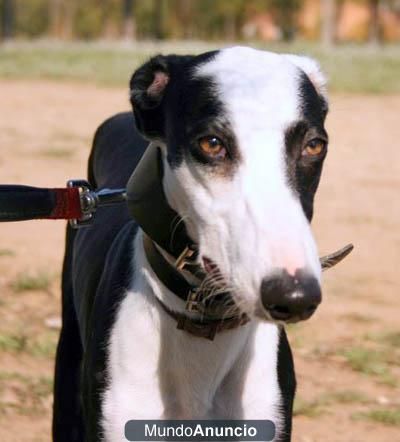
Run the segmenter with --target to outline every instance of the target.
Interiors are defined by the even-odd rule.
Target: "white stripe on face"
[[[222,176],[210,174],[206,167],[186,160],[177,168],[172,171],[166,166],[165,183],[166,193],[176,210],[185,218],[186,214],[191,215],[186,220],[190,233],[199,241],[201,254],[214,260],[235,291],[245,303],[244,307],[252,311],[259,295],[261,280],[276,269],[285,269],[293,276],[298,268],[307,270],[319,280],[321,272],[315,242],[298,197],[288,182],[286,165],[285,130],[301,117],[301,103],[299,85],[300,71],[287,57],[247,48],[235,47],[223,50],[212,60],[200,66],[197,71],[196,76],[210,78],[214,84],[216,97],[223,104],[225,116],[234,132],[240,159],[232,176]]]

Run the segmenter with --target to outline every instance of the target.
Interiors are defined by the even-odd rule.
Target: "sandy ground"
[[[330,151],[317,199],[313,225],[322,255],[351,241],[357,247],[347,261],[324,275],[324,303],[309,322],[289,328],[295,358],[298,382],[298,394],[294,424],[294,440],[300,442],[400,441],[400,339],[398,282],[400,234],[399,225],[400,151],[398,143],[400,107],[400,97],[333,96],[327,125],[331,138]],[[41,221],[0,225],[0,441],[50,441],[51,389],[54,351],[57,333],[48,321],[58,317],[60,296],[59,283],[63,248],[64,222]],[[128,109],[127,90],[56,83],[0,81],[0,183],[21,183],[41,186],[62,186],[67,178],[84,177],[92,134],[102,120],[115,112]]]

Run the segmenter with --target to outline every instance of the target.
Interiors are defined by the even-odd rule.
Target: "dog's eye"
[[[213,158],[220,159],[226,158],[227,151],[222,141],[218,137],[212,136],[207,136],[199,139],[199,146],[202,152],[206,155]]]
[[[315,139],[310,140],[307,144],[302,153],[303,156],[312,156],[314,157],[322,155],[326,149],[327,145],[326,141],[323,140],[319,138],[315,138]]]

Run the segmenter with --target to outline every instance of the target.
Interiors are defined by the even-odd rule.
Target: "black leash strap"
[[[96,211],[98,207],[122,203],[126,202],[126,193],[125,189],[104,189],[94,190],[86,180],[68,180],[66,188],[38,188],[29,186],[17,185],[0,185],[0,222],[20,221],[36,219],[62,219],[69,220],[73,228],[77,228],[90,225],[93,221]]]
[[[20,185],[0,185],[0,222],[19,221],[35,219],[80,219],[82,215],[80,204],[79,188],[54,189],[42,188]]]

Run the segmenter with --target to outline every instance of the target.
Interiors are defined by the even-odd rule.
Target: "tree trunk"
[[[230,42],[231,42],[235,41],[237,28],[236,27],[236,17],[232,14],[230,14],[225,17],[224,22],[224,39]]]
[[[134,40],[136,37],[136,30],[134,14],[134,0],[124,0],[123,7],[123,38],[127,40]]]
[[[2,31],[1,33],[2,39],[7,40],[12,38],[14,33],[14,0],[3,0],[2,5]]]
[[[164,1],[162,0],[155,0],[154,5],[154,19],[153,32],[154,38],[159,40],[164,38],[164,25],[163,21],[164,15]]]
[[[62,0],[50,0],[49,7],[50,30],[50,34],[52,38],[56,38],[55,39],[60,37],[61,17],[61,12]]]
[[[321,21],[322,27],[321,31],[322,43],[328,47],[332,46],[335,42],[335,33],[336,23],[335,16],[336,18],[335,7],[335,0],[322,0],[321,5]]]
[[[73,38],[74,34],[74,24],[76,5],[75,0],[69,0],[64,3],[64,10],[63,31],[63,35],[65,39],[70,40]]]
[[[369,0],[370,15],[369,36],[369,42],[374,45],[375,45],[379,44],[380,40],[379,17],[379,0]]]
[[[276,19],[281,31],[282,35],[282,39],[287,42],[293,41],[294,37],[295,39],[297,24],[297,15],[299,8],[300,3],[295,0],[271,0]]]
[[[193,5],[191,0],[180,0],[177,4],[178,9],[177,13],[182,34],[184,39],[192,38],[193,34],[192,23],[192,7]]]

